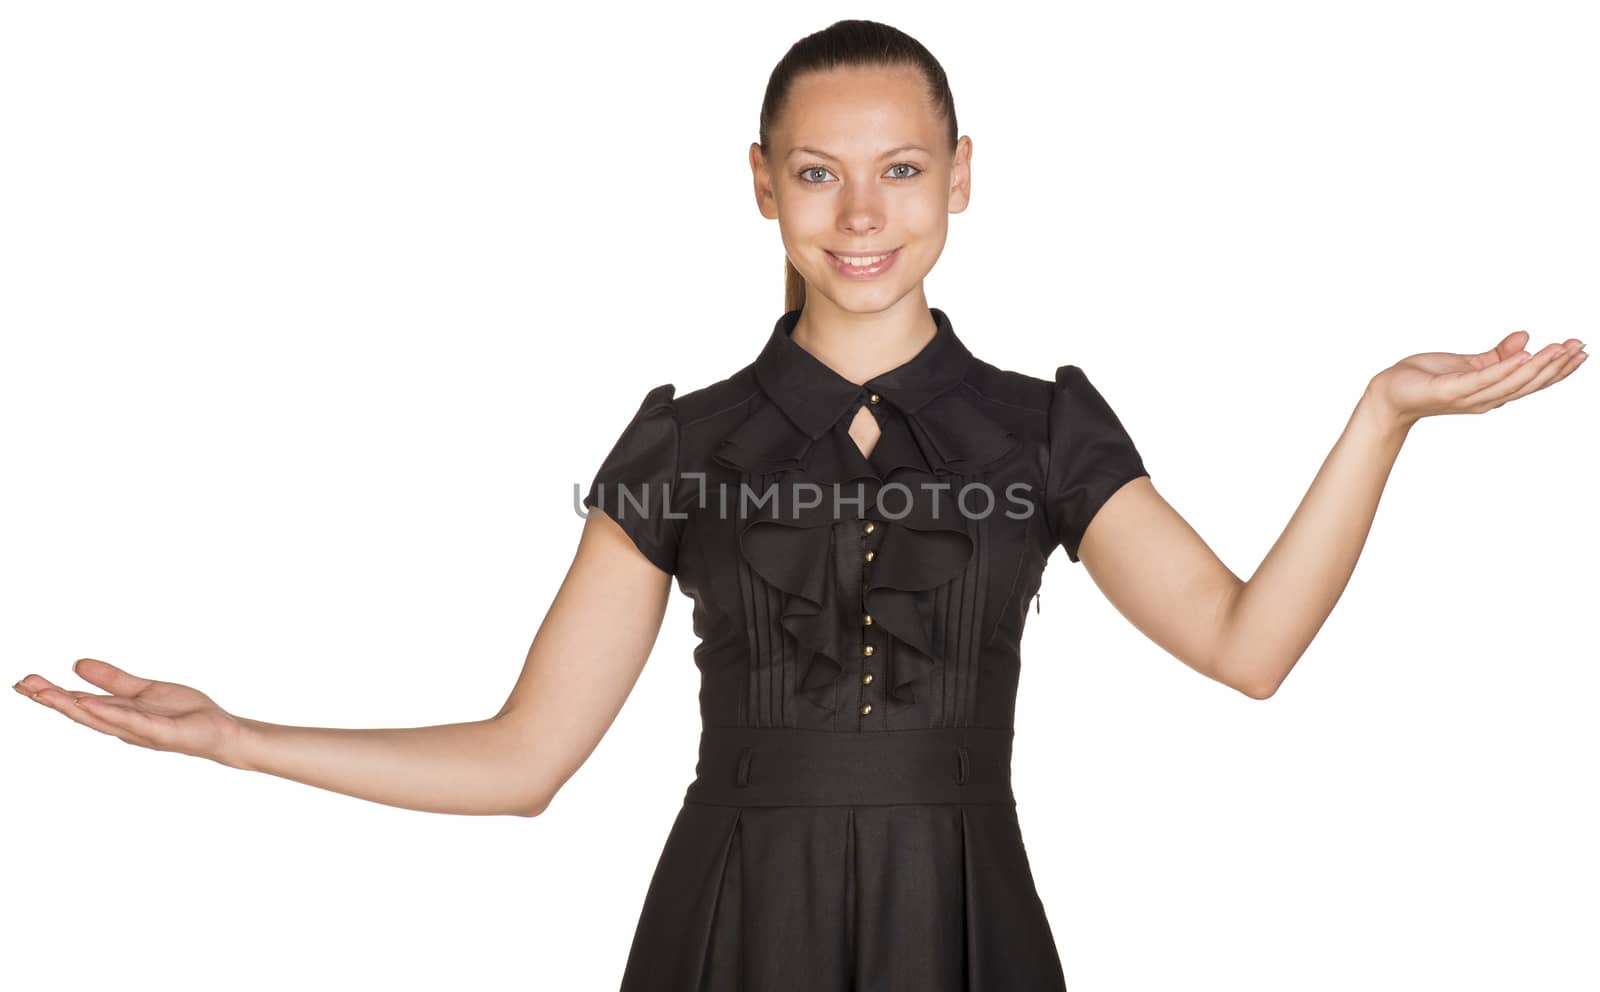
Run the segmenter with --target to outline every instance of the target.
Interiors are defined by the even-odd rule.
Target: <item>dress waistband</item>
[[[776,727],[703,727],[695,780],[688,788],[684,802],[718,805],[757,806],[885,805],[902,804],[1015,804],[1011,783],[1012,729],[975,727],[846,732]]]

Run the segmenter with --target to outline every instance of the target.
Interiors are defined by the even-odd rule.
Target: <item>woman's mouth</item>
[[[885,253],[872,255],[858,254],[843,256],[825,251],[836,270],[842,274],[852,278],[870,278],[881,274],[892,267],[900,249],[899,247]]]

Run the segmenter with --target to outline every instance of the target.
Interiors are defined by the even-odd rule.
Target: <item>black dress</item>
[[[791,340],[800,310],[783,314],[756,360],[724,380],[675,398],[671,383],[652,388],[602,464],[584,502],[615,517],[639,548],[692,598],[702,727],[696,772],[649,885],[622,982],[623,992],[1044,992],[1066,988],[1058,952],[1032,878],[1010,787],[1011,742],[1025,618],[1051,551],[1063,545],[1071,561],[1090,518],[1114,491],[1147,471],[1126,430],[1077,366],[1061,366],[1051,381],[997,368],[972,356],[943,311],[930,307],[937,335],[907,363],[857,386]],[[878,418],[882,434],[867,458],[847,434],[862,404]]]

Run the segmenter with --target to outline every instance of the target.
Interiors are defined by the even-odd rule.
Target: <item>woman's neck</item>
[[[841,309],[825,299],[808,298],[790,336],[795,343],[843,378],[858,384],[908,362],[932,340],[938,328],[922,293],[909,294],[887,310],[873,313],[854,313]]]

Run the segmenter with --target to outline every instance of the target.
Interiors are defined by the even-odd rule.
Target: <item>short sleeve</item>
[[[679,489],[679,431],[673,404],[675,388],[670,382],[651,389],[604,459],[591,483],[583,504],[603,512],[617,522],[647,559],[669,574],[676,572],[678,545],[684,521],[674,501]]]
[[[1097,511],[1113,493],[1134,478],[1148,475],[1138,450],[1112,409],[1077,366],[1067,365],[1057,368],[1048,417],[1049,461],[1046,477],[1045,512],[1053,543],[1065,547],[1071,561],[1078,562],[1078,545]]]

